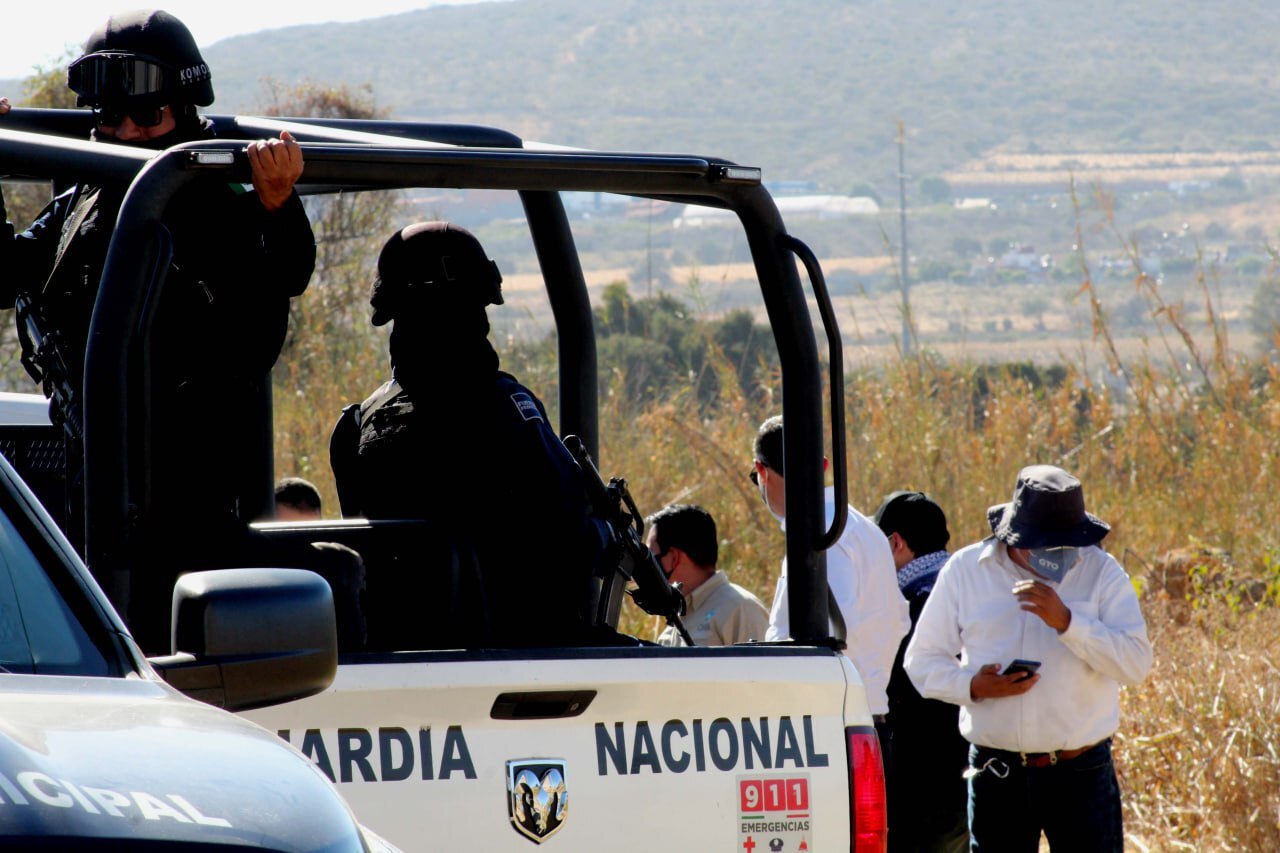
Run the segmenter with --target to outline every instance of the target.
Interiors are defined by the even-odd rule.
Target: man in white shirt
[[[718,646],[764,640],[769,615],[761,601],[747,589],[731,582],[725,573],[717,569],[718,555],[717,529],[713,517],[703,507],[687,504],[671,504],[647,518],[647,545],[670,582],[680,584],[686,603],[686,611],[682,620],[695,646]],[[685,646],[684,641],[673,626],[667,626],[657,640],[660,645],[671,647]]]
[[[1150,669],[1152,652],[1135,591],[1119,563],[1098,546],[1110,527],[1086,511],[1080,481],[1058,467],[1038,465],[1020,471],[1012,500],[987,511],[994,536],[954,553],[941,571],[905,654],[905,669],[922,695],[960,704],[959,730],[970,742],[969,813],[973,850],[1037,851],[1042,830],[1054,850],[1123,851],[1120,797],[1109,745],[1119,721],[1119,684],[1139,684]],[[1020,664],[1022,671],[1009,672],[1011,664]]]
[[[887,685],[900,641],[910,629],[908,606],[898,587],[894,560],[886,537],[872,521],[850,506],[843,507],[848,517],[842,536],[826,553],[828,584],[846,627],[846,654],[860,675],[880,739],[882,751],[887,757],[889,745]],[[786,526],[782,417],[776,415],[762,423],[754,443],[754,462],[750,476],[767,508]],[[784,556],[770,613],[767,641],[790,639],[787,562]],[[826,519],[834,518],[834,488],[826,489]]]

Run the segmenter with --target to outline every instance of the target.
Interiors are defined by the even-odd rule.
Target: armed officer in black
[[[533,646],[572,642],[584,632],[591,574],[607,548],[606,528],[590,515],[580,468],[553,431],[540,399],[499,367],[499,358],[488,339],[487,304],[503,304],[499,269],[469,231],[448,222],[425,222],[406,227],[387,241],[380,255],[371,298],[375,326],[393,321],[390,342],[392,378],[360,405],[346,408],[331,441],[331,459],[344,517],[425,520],[429,545],[398,557],[393,579],[369,569],[370,643],[396,647]]]
[[[148,471],[152,497],[138,521],[144,550],[170,564],[197,551],[209,565],[235,562],[247,519],[259,515],[269,497],[269,482],[256,468],[269,458],[266,408],[268,373],[279,354],[287,328],[289,300],[305,290],[315,264],[315,237],[294,186],[303,169],[301,149],[288,133],[279,138],[248,143],[253,189],[207,181],[191,184],[172,200],[163,217],[173,239],[173,260],[152,321],[151,428],[154,464]],[[24,365],[54,400],[51,414],[68,425],[68,531],[74,542],[83,534],[77,413],[82,400],[86,339],[111,236],[126,187],[77,185],[57,197],[26,230],[18,232],[6,221],[0,232],[0,307],[18,307],[17,326],[24,339]],[[164,11],[139,11],[111,17],[90,36],[83,55],[68,67],[68,85],[95,115],[94,141],[158,149],[213,136],[211,124],[196,111],[214,100],[211,76],[187,27]],[[146,649],[167,647],[163,633],[131,619],[134,634]],[[53,346],[37,352],[29,337],[29,318],[35,315],[43,339],[56,341],[57,365],[49,362]],[[137,605],[166,610],[171,586],[157,579],[154,603]],[[0,117],[9,109],[0,98]]]

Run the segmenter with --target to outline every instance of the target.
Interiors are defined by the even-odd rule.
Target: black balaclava
[[[402,313],[394,319],[390,340],[390,355],[394,378],[411,394],[431,393],[433,387],[452,393],[464,392],[486,377],[491,377],[499,369],[499,357],[488,339],[489,325],[485,308],[470,301],[441,299],[422,301],[415,311]]]

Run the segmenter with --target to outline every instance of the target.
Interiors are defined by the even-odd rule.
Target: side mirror
[[[245,710],[289,701],[319,693],[329,686],[337,671],[337,647],[335,616],[332,592],[327,582],[314,572],[296,569],[226,569],[191,573],[180,577],[174,589],[172,609],[172,655],[149,659],[152,665],[168,683],[188,696],[230,710]]]

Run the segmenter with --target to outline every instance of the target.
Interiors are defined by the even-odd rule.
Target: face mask
[[[781,523],[785,523],[785,517],[777,512],[773,507],[770,500],[768,489],[763,477],[758,476],[757,471],[753,469],[750,477],[753,483],[756,487],[766,508],[775,519]]]
[[[1061,582],[1066,573],[1075,565],[1079,557],[1079,548],[1067,546],[1030,549],[1027,558],[1029,565],[1035,572],[1056,583]]]
[[[667,580],[670,581],[675,570],[669,570],[663,565],[662,560],[663,556],[668,552],[663,552],[658,554],[654,554],[654,560]]]
[[[761,488],[761,495],[765,505],[770,514],[780,523],[785,523],[785,517],[777,512],[773,507],[770,501],[767,490]]]

